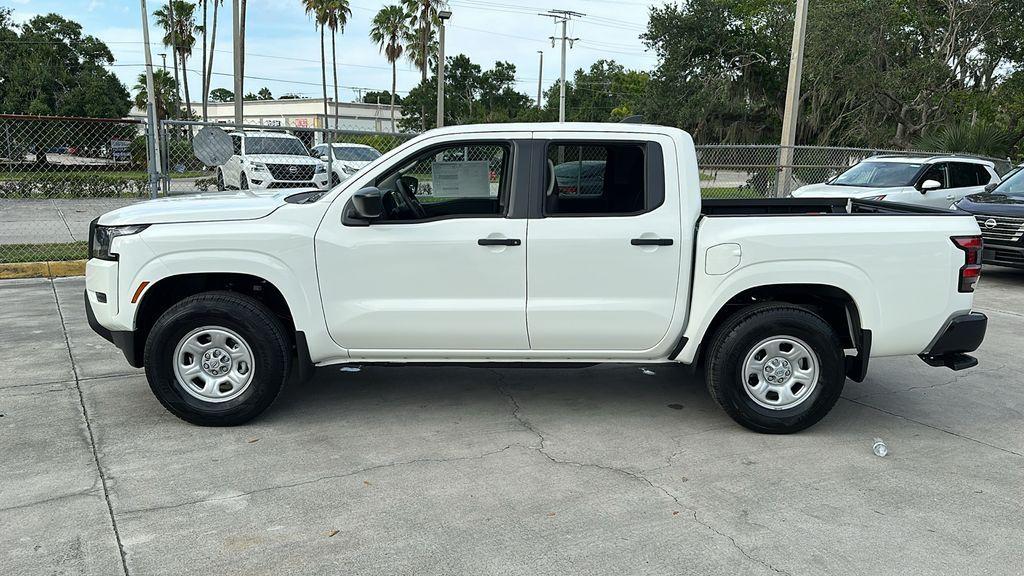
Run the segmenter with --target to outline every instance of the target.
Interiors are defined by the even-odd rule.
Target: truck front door
[[[423,358],[425,351],[474,351],[529,350],[526,327],[526,218],[511,215],[510,204],[513,197],[512,165],[516,160],[516,140],[529,141],[529,133],[488,134],[488,139],[459,140],[455,135],[439,138],[437,142],[394,161],[369,182],[356,183],[335,201],[317,231],[315,244],[318,275],[328,329],[333,339],[355,357],[400,357],[405,349]],[[373,185],[383,192],[384,217],[363,226],[351,223],[351,195],[356,186]]]

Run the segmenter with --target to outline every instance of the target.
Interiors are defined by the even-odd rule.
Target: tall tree
[[[370,37],[376,43],[392,67],[392,85],[390,95],[390,116],[392,133],[396,131],[395,112],[395,99],[397,80],[397,61],[401,58],[403,51],[402,41],[408,34],[409,26],[405,11],[401,6],[391,5],[383,8],[377,12],[371,24]]]
[[[187,68],[187,60],[191,55],[196,41],[195,32],[203,32],[203,26],[196,26],[194,11],[195,5],[185,0],[170,0],[167,4],[154,12],[157,24],[165,30],[163,45],[170,47],[176,53],[175,66],[180,62],[182,74],[181,80],[185,95],[185,109],[187,115],[190,119],[193,115],[189,91]]]
[[[328,0],[325,2],[326,16],[326,25],[331,31],[332,67],[334,91],[335,111],[335,118],[334,127],[338,130],[339,114],[339,101],[337,71],[336,50],[336,36],[339,31],[343,32],[345,26],[348,22],[351,12],[348,0]]]
[[[223,4],[223,0],[213,0],[213,6],[212,29],[210,36],[208,60],[204,57],[203,68],[203,93],[204,121],[207,120],[207,111],[212,81],[214,57],[216,52],[216,41],[219,6]],[[204,0],[204,10],[206,5],[210,0]],[[206,28],[204,22],[204,38]]]
[[[419,60],[417,64],[421,72],[421,83],[426,83],[428,76],[432,31],[439,23],[438,13],[447,7],[447,0],[403,0],[403,4],[408,15],[410,26],[418,31],[418,48]],[[425,110],[420,113],[421,120],[425,123],[426,115]],[[426,123],[421,125],[421,130],[426,130]]]
[[[302,0],[303,5],[306,13],[312,16],[316,26],[320,32],[320,51],[323,101],[323,108],[325,127],[329,116],[327,94],[326,61],[325,52],[325,29],[328,18],[327,13],[327,3],[331,0]]]
[[[56,14],[35,16],[20,26],[15,26],[9,9],[0,8],[0,107],[0,113],[56,115],[69,115],[118,118],[126,115],[131,108],[130,93],[106,67],[114,62],[113,55],[105,44],[93,36],[83,34],[81,25]]]

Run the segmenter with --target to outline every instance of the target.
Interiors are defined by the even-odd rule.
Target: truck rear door
[[[674,159],[672,140],[666,136],[583,132],[536,132],[533,138],[543,146],[543,182],[532,205],[527,234],[527,326],[532,350],[607,350],[640,351],[654,348],[666,335],[676,306],[682,247],[689,251],[690,241],[681,240],[681,218],[675,165],[670,166],[670,186],[666,187],[666,148]]]

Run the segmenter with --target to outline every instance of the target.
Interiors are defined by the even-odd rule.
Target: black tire
[[[239,178],[239,190],[249,190],[249,185],[246,174],[242,173]]]
[[[166,409],[183,420],[202,426],[231,426],[244,423],[256,417],[269,407],[279,394],[289,373],[291,360],[291,342],[281,322],[274,313],[257,300],[237,293],[222,291],[211,291],[189,297],[174,305],[161,315],[150,331],[145,345],[144,360],[147,378],[154,394]],[[206,325],[227,328],[241,336],[252,350],[252,374],[249,383],[238,396],[224,402],[208,402],[190,395],[174,374],[175,351],[180,341],[191,332]]]
[[[226,189],[223,171],[218,169],[216,179],[216,183],[218,191],[225,191]]]
[[[706,361],[706,384],[711,395],[730,417],[746,428],[760,433],[783,434],[797,432],[815,424],[825,416],[839,399],[845,383],[845,358],[843,347],[836,333],[828,323],[809,309],[789,304],[763,304],[749,307],[733,315],[717,331],[713,337]],[[744,374],[747,357],[763,341],[777,336],[796,338],[808,345],[818,360],[818,381],[805,398],[790,408],[776,409],[766,407],[755,401],[745,388],[751,375]]]
[[[332,172],[330,180],[329,188],[333,188],[337,186],[341,183],[341,181],[340,177]]]

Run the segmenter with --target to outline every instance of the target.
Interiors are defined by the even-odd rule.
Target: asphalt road
[[[636,366],[611,365],[575,370],[409,368],[323,369],[312,382],[290,387],[266,414],[250,425],[227,429],[198,428],[181,422],[160,408],[139,372],[128,367],[116,350],[89,331],[82,306],[83,279],[0,282],[0,574],[246,574],[523,574],[743,574],[1018,575],[1024,572],[1024,386],[1019,363],[1024,343],[1024,272],[985,272],[976,304],[992,319],[977,369],[959,373],[929,367],[915,357],[874,360],[866,383],[848,383],[843,399],[822,423],[796,436],[758,436],[735,425],[710,401],[701,382],[678,367],[657,367],[647,376]],[[885,459],[871,454],[873,437],[885,439],[891,452]]]

